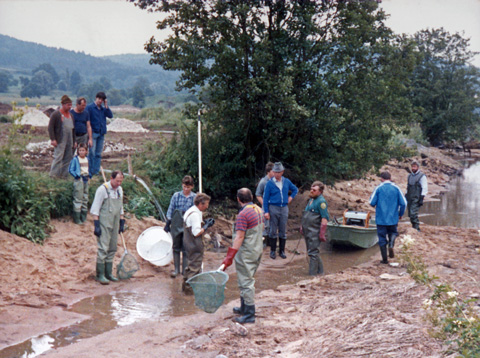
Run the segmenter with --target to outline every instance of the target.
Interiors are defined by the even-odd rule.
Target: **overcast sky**
[[[11,36],[21,40],[35,42],[49,46],[84,52],[96,56],[130,53],[144,53],[143,46],[153,34],[159,39],[163,35],[157,30],[155,23],[159,16],[137,8],[125,0],[0,0],[0,34]],[[386,23],[396,32],[412,34],[421,29],[443,27],[452,33],[465,31],[463,36],[471,39],[470,45],[472,50],[480,52],[480,0],[383,0],[381,5],[390,16]],[[480,68],[480,56],[477,55],[474,64]]]

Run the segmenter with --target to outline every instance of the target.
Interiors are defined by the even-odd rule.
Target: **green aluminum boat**
[[[343,218],[340,222],[335,218],[327,224],[327,241],[333,245],[350,246],[365,249],[374,246],[378,241],[377,231],[374,219],[370,219],[370,215],[366,213],[360,213],[356,212],[352,213],[345,212]]]

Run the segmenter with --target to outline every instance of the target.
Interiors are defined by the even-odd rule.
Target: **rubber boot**
[[[115,278],[112,273],[113,267],[113,262],[106,262],[105,265],[105,277],[110,281],[114,282],[118,282],[119,280],[120,279]]]
[[[308,273],[310,276],[314,276],[317,275],[318,271],[318,261],[315,259],[311,259],[313,258],[309,257],[309,269]]]
[[[385,246],[380,246],[380,248],[382,259],[381,263],[384,264],[388,264],[387,251],[387,247]]]
[[[176,251],[173,252],[174,266],[174,271],[171,272],[171,277],[174,278],[180,273],[180,252]]]
[[[82,210],[80,214],[80,219],[83,224],[87,219],[88,210]]]
[[[81,213],[76,211],[73,211],[72,215],[74,223],[77,224],[82,224],[81,217]]]
[[[185,295],[189,295],[190,296],[194,294],[193,289],[186,281],[184,277],[184,280],[182,282],[182,291],[183,291]]]
[[[241,296],[241,306],[239,307],[234,307],[233,309],[233,313],[243,315],[244,313],[245,307],[244,300]]]
[[[324,271],[323,262],[320,257],[319,255],[318,258],[318,269],[317,274],[322,275],[324,275]]]
[[[255,305],[246,305],[245,303],[244,309],[244,313],[241,317],[237,317],[236,316],[235,321],[242,324],[247,323],[255,323]]]
[[[103,263],[98,263],[97,261],[96,270],[96,280],[102,284],[103,285],[108,285],[110,281],[105,277],[105,264]]]
[[[188,267],[188,263],[189,263],[186,252],[182,252],[182,275],[184,275],[187,267]]]
[[[270,238],[270,245],[271,249],[270,256],[272,259],[276,259],[276,248],[277,238]]]
[[[388,245],[388,250],[389,256],[390,258],[394,258],[394,247],[396,235],[392,234],[389,240]]]
[[[285,254],[286,239],[279,239],[279,255],[282,259],[286,259],[288,257]]]

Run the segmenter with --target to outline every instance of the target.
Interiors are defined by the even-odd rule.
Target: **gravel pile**
[[[41,111],[35,108],[31,108],[29,109],[28,109],[19,122],[19,124],[26,125],[30,125],[38,127],[47,127],[49,123],[49,117],[47,116]],[[13,111],[8,114],[13,117]]]
[[[148,130],[144,128],[139,124],[124,118],[115,118],[111,123],[107,125],[107,131],[118,132],[149,132]]]

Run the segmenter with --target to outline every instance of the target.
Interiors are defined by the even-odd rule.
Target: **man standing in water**
[[[408,213],[413,228],[414,228],[420,231],[419,225],[420,223],[418,217],[419,208],[423,205],[424,198],[428,192],[428,188],[427,179],[424,173],[419,170],[419,165],[418,161],[413,161],[411,165],[411,169],[412,173],[408,177],[407,190],[406,197],[408,204]]]
[[[239,317],[235,317],[235,321],[241,323],[255,323],[255,303],[254,299],[255,291],[255,281],[254,276],[260,263],[263,250],[262,236],[263,230],[263,217],[262,210],[257,205],[253,204],[253,196],[251,192],[248,188],[243,188],[237,191],[237,201],[241,207],[235,225],[234,240],[232,246],[228,249],[227,256],[222,263],[224,266],[224,270],[231,265],[234,258],[236,268],[238,284],[240,290],[241,306],[233,309],[234,313],[242,315]]]
[[[389,254],[392,259],[394,256],[394,245],[395,239],[398,235],[397,226],[405,211],[407,201],[398,186],[391,182],[391,176],[389,172],[385,171],[380,174],[381,181],[382,183],[376,187],[370,198],[369,202],[372,207],[376,207],[376,220],[377,232],[382,259],[381,263],[388,264],[387,251],[387,242],[389,246]]]
[[[170,232],[172,237],[173,243],[174,271],[170,274],[173,279],[180,273],[180,252],[183,256],[182,269],[182,276],[188,264],[188,261],[183,243],[183,237],[184,233],[183,228],[183,216],[187,210],[193,206],[196,194],[192,192],[194,185],[193,178],[187,174],[182,180],[182,191],[177,192],[172,196],[166,216],[168,220],[164,229],[166,233]]]
[[[273,171],[272,171],[274,164],[275,163],[269,162],[266,165],[265,169],[266,175],[262,178],[258,184],[255,194],[256,197],[258,201],[262,207],[263,209],[263,196],[267,182],[273,177]],[[269,234],[268,232],[270,227],[269,222],[269,220],[265,220],[264,227],[263,236],[265,241],[264,242],[264,247],[269,246]]]
[[[101,284],[106,285],[111,281],[119,281],[112,274],[114,256],[117,250],[117,244],[118,234],[124,232],[124,227],[125,223],[123,205],[123,190],[121,186],[124,176],[121,171],[113,171],[109,182],[102,184],[96,191],[94,200],[91,207],[91,211],[94,221],[94,233],[97,237],[98,248],[97,253],[96,278]]]
[[[284,177],[283,178],[284,170],[282,163],[276,162],[272,170],[275,176],[266,184],[263,200],[263,206],[265,213],[265,219],[270,221],[270,228],[269,233],[271,250],[270,255],[271,259],[276,259],[276,253],[277,237],[279,240],[279,256],[284,259],[286,259],[285,251],[286,241],[286,229],[288,217],[288,206],[298,192],[298,188],[288,179]]]
[[[301,231],[305,238],[308,256],[309,258],[309,275],[323,275],[324,271],[323,264],[319,254],[319,250],[320,242],[326,242],[326,237],[327,225],[329,218],[326,201],[323,196],[324,184],[319,181],[315,181],[311,186],[309,194],[310,198],[304,211],[302,217]]]
[[[188,265],[185,271],[182,286],[182,290],[188,295],[194,294],[191,286],[186,283],[188,279],[193,277],[201,272],[204,252],[203,236],[207,229],[215,223],[215,220],[211,218],[206,220],[204,225],[202,227],[203,216],[203,212],[209,208],[210,198],[208,195],[202,193],[198,193],[194,200],[194,205],[184,213],[184,233],[183,242],[186,252],[188,260]]]
[[[104,92],[98,92],[96,95],[95,101],[87,106],[86,110],[89,114],[92,131],[92,146],[88,156],[90,167],[90,177],[97,174],[100,170],[104,141],[104,137],[107,132],[107,127],[106,118],[113,118],[113,112],[108,108],[107,98]]]

